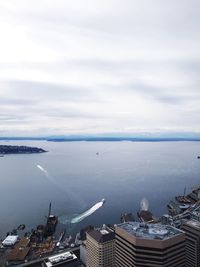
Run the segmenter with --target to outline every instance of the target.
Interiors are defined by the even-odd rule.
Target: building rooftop
[[[23,261],[26,257],[28,254],[30,250],[30,246],[29,248],[28,245],[30,241],[28,238],[22,238],[15,246],[13,250],[11,250],[11,251],[8,255],[7,260],[10,261]]]
[[[10,235],[6,237],[5,240],[1,243],[6,246],[10,246],[14,245],[17,241],[18,239],[18,235]]]
[[[90,236],[94,239],[99,243],[102,243],[107,242],[113,240],[115,236],[114,231],[109,228],[105,226],[104,226],[101,228],[89,231],[88,234]]]
[[[200,221],[200,204],[198,207],[193,210],[190,214],[192,219]]]
[[[119,224],[116,226],[122,229],[131,235],[143,239],[154,240],[152,239],[162,240],[166,240],[172,237],[183,233],[184,232],[180,230],[168,225],[154,224],[150,224],[135,222],[128,222],[120,224]]]
[[[200,221],[194,220],[189,220],[185,222],[185,224],[197,229],[198,230],[200,231]]]
[[[46,266],[49,267],[54,266],[58,266],[62,264],[66,264],[65,265],[69,262],[76,260],[77,260],[77,258],[75,254],[71,252],[62,252],[64,253],[57,254],[49,257],[47,261],[45,263]]]

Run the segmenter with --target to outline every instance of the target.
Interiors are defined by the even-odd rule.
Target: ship
[[[51,204],[50,202],[49,209],[49,213],[48,215],[46,224],[45,229],[45,235],[46,237],[51,236],[55,233],[56,228],[58,221],[58,220],[57,216],[51,214]]]
[[[103,204],[107,201],[103,198],[101,201]]]

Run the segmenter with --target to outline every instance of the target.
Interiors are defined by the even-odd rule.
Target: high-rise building
[[[190,214],[190,218],[196,220],[200,222],[200,203]]]
[[[200,265],[200,221],[194,220],[188,220],[182,225],[181,229],[185,232],[186,236],[186,266],[189,267],[199,267]]]
[[[163,266],[166,267],[181,267],[185,266],[185,236],[184,232],[173,227],[167,225],[149,224],[134,222],[127,222],[115,226],[115,267],[142,267],[146,266],[159,267]]]
[[[105,226],[103,226],[103,228],[89,231],[86,235],[86,266],[89,267],[114,267],[114,245],[115,239],[114,241],[115,236],[114,231],[109,228]]]

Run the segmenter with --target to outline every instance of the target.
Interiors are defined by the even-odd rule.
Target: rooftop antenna
[[[49,209],[48,218],[51,214],[51,201],[49,205]]]

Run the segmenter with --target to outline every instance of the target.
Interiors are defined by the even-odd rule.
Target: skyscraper
[[[199,267],[200,265],[200,221],[194,220],[189,220],[185,222],[182,227],[181,227],[184,232],[185,230],[186,238],[186,261],[187,267]]]
[[[146,266],[159,267],[163,266],[168,267],[181,267],[185,266],[185,235],[182,231],[175,228],[171,226],[161,225],[147,224],[135,222],[128,222],[116,226],[115,229],[115,267],[142,267]]]
[[[114,267],[114,245],[115,239],[114,241],[115,236],[114,231],[113,231],[109,228],[105,226],[102,227],[104,228],[92,230],[86,234],[86,266],[89,267]]]

